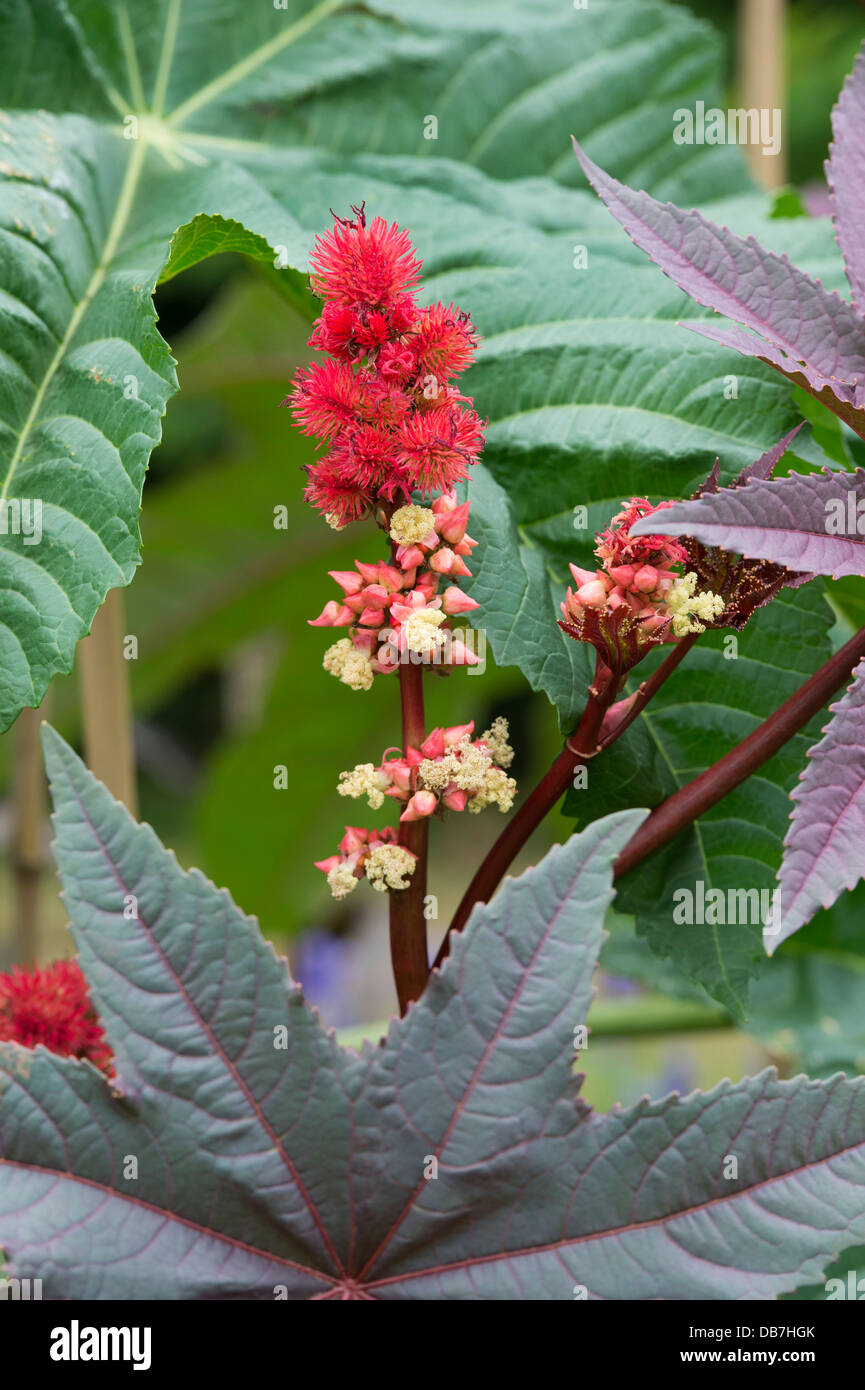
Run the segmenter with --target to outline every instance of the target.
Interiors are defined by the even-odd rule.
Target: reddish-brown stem
[[[425,908],[429,819],[425,818],[418,821],[399,823],[399,844],[416,855],[416,864],[406,889],[390,892],[390,942],[392,966],[400,1010],[404,1015],[409,1004],[421,995],[429,974]],[[399,667],[403,749],[409,746],[418,747],[426,737],[423,691],[423,667],[420,662],[402,661]]]
[[[617,681],[608,679],[604,685],[600,680],[601,668],[599,662],[583,715],[577,729],[551,767],[504,829],[470,883],[449,927],[434,964],[439,966],[448,953],[451,933],[461,929],[476,902],[488,901],[505,872],[524,843],[571,784],[575,769],[584,764],[598,751],[600,730],[607,710],[615,698]]]
[[[621,736],[634,721],[680,663],[697,640],[699,633],[692,633],[679,640],[650,678],[639,686],[621,719],[609,730],[602,734],[599,746],[604,749]]]
[[[613,870],[618,878],[680,832],[753,773],[810,720],[845,683],[865,653],[865,628],[861,630],[763,724],[717,763],[654,810],[619,856]],[[463,897],[436,958],[436,967],[447,957],[451,932],[461,929],[475,903],[489,900],[522,845],[570,784],[575,768],[586,761],[567,746],[495,843]],[[695,638],[684,638],[640,690],[620,721],[600,739],[599,751],[618,738],[642,710],[686,654]],[[578,733],[569,742],[586,749]]]
[[[854,669],[865,654],[865,631],[864,627],[749,736],[705,772],[670,797],[653,811],[621,853],[613,869],[616,877],[627,872],[684,829],[740,784],[773,755],[815,715],[848,680]]]

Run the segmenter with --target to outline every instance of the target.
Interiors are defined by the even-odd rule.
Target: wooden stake
[[[94,620],[90,635],[80,642],[77,656],[85,757],[88,767],[133,814],[137,815],[137,796],[129,674],[124,652],[125,625],[122,590],[110,590]]]
[[[772,190],[785,185],[787,177],[786,140],[788,135],[785,104],[786,98],[786,29],[785,0],[740,0],[738,40],[738,75],[739,103],[741,107],[767,113],[773,124],[769,129],[780,132],[780,150],[775,154],[765,154],[761,142],[745,146],[752,174],[763,189]],[[781,117],[774,115],[779,109]]]

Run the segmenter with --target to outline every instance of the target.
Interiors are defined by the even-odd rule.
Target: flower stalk
[[[429,970],[425,908],[429,827],[429,817],[399,823],[399,844],[416,856],[416,863],[407,888],[389,895],[389,924],[392,967],[401,1016],[405,1014],[409,1004],[419,997],[427,981]],[[399,669],[403,747],[419,746],[425,739],[425,724],[422,663],[402,662]]]

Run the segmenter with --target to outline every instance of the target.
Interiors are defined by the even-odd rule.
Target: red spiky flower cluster
[[[113,1069],[113,1055],[89,997],[85,977],[75,961],[59,960],[45,967],[28,969],[15,966],[9,974],[0,974],[0,1042],[13,1041],[29,1048],[41,1044],[54,1053],[88,1059],[109,1076]]]
[[[452,306],[418,307],[415,295],[421,266],[407,231],[378,217],[368,223],[362,204],[351,219],[335,218],[334,228],[316,239],[309,285],[325,301],[309,343],[329,357],[298,373],[288,403],[301,430],[328,442],[328,452],[308,470],[307,500],[338,528],[367,514],[381,502],[389,505],[410,499],[412,492],[445,491],[464,478],[483,447],[483,424],[464,396],[450,383],[473,359],[478,340],[468,316]]]

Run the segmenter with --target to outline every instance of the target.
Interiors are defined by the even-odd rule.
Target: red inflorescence
[[[59,960],[46,967],[26,969],[15,966],[9,974],[0,974],[0,1041],[18,1043],[29,1048],[41,1044],[54,1053],[88,1059],[109,1076],[113,1069],[113,1055],[88,995],[85,977],[75,961]]]
[[[329,443],[329,452],[308,470],[307,500],[338,528],[363,516],[381,501],[391,504],[452,487],[477,459],[483,445],[484,426],[468,401],[449,383],[472,362],[478,340],[468,316],[451,305],[418,306],[415,295],[421,266],[407,231],[376,217],[369,224],[361,206],[350,219],[336,218],[333,229],[318,238],[312,258],[311,287],[325,302],[309,343],[330,358],[298,373],[286,403],[291,405],[300,429]]]

